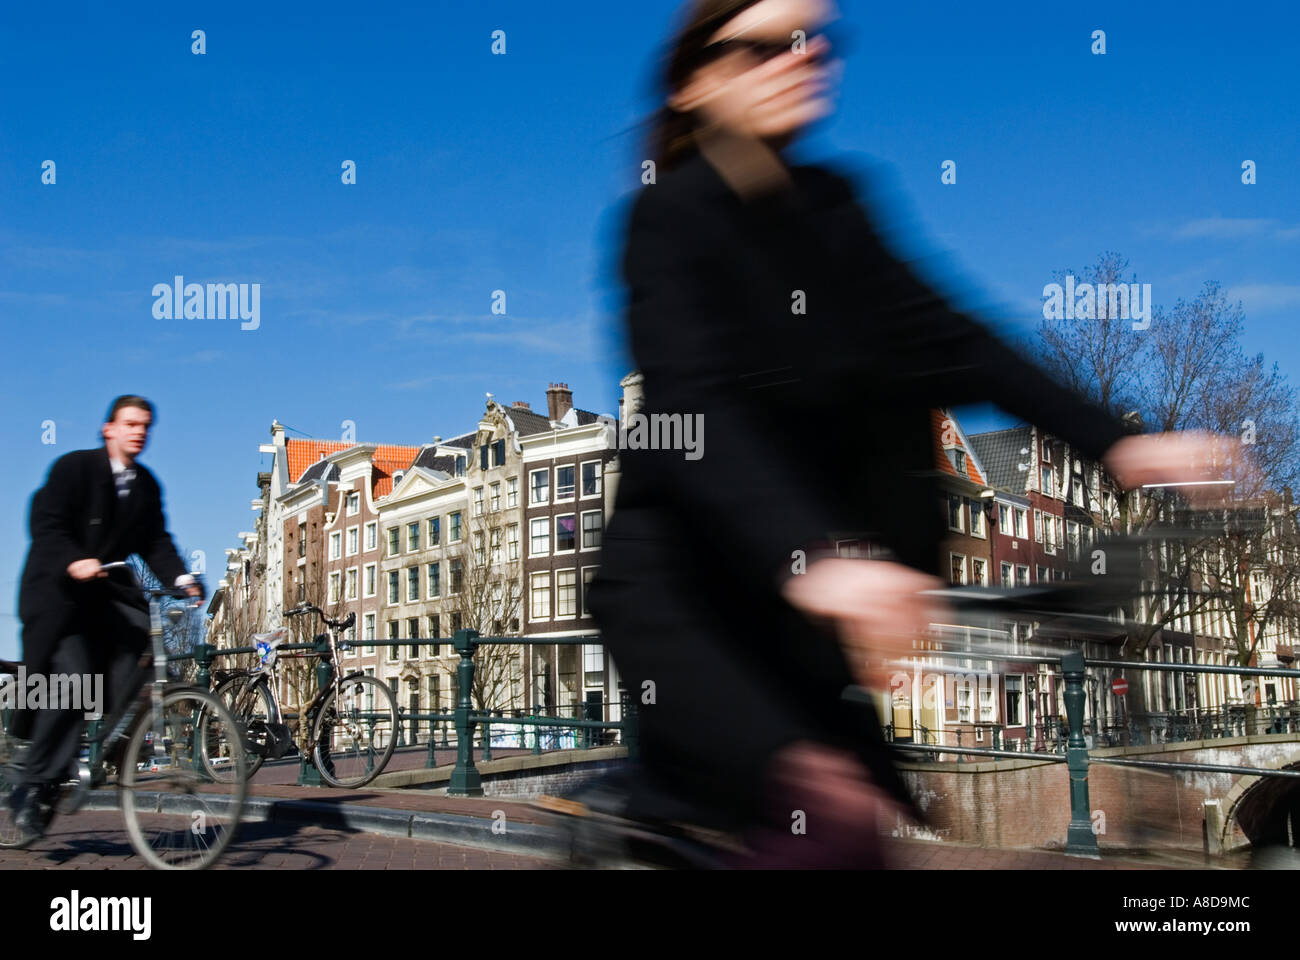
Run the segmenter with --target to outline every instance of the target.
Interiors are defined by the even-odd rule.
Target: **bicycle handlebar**
[[[318,607],[308,603],[303,603],[286,611],[284,617],[293,617],[313,613],[317,614],[326,625],[338,631],[344,630],[353,626],[357,620],[355,611],[350,612],[342,621],[331,619]]]
[[[141,587],[144,593],[151,598],[200,599],[191,597],[189,593],[190,586],[198,586],[202,595],[206,597],[206,593],[201,582],[196,579],[193,584],[180,587],[149,589],[144,589],[138,577],[134,577],[137,585]],[[121,569],[126,570],[131,570],[134,576],[134,572],[129,564],[123,560],[106,563],[102,563],[100,569],[106,571]]]

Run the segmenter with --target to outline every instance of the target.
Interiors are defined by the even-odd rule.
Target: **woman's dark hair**
[[[666,102],[668,97],[682,88],[700,63],[711,36],[731,18],[760,0],[692,0],[685,9],[684,21],[675,34],[666,58],[661,79],[663,104],[650,120],[649,150],[657,169],[663,171],[671,169],[696,150],[695,131],[698,122],[692,115],[674,110]]]

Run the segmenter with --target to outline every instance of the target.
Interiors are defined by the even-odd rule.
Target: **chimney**
[[[513,401],[511,405],[511,409],[518,409],[531,411],[530,405],[528,401]]]
[[[552,421],[559,421],[572,407],[572,392],[565,383],[551,383],[547,390],[548,417]]]

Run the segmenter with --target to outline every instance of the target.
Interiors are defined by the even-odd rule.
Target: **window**
[[[388,574],[388,604],[395,604],[399,602],[399,575],[398,571],[390,571]]]
[[[536,620],[550,619],[550,573],[534,573],[531,577],[531,619]]]
[[[1066,521],[1066,537],[1067,559],[1071,561],[1077,561],[1080,556],[1080,529],[1079,524],[1073,521]]]
[[[499,564],[502,559],[502,530],[497,526],[490,531],[490,562],[493,564]]]
[[[970,723],[972,719],[972,693],[969,681],[963,682],[959,680],[956,690],[957,698],[957,722],[962,723]]]
[[[367,643],[364,653],[373,655],[375,651],[374,642],[376,638],[376,615],[373,613],[366,613],[363,618],[364,626],[364,637]]]
[[[1013,569],[1012,564],[1003,561],[1000,565],[1000,585],[1004,588],[1009,588],[1014,585],[1013,578]]]
[[[407,568],[407,601],[415,601],[419,600],[419,594],[420,572],[418,567]]]
[[[600,511],[591,511],[582,513],[582,549],[586,550],[599,548],[601,544],[602,525],[603,519]]]
[[[507,559],[513,561],[519,559],[519,524],[510,524],[507,528]]]
[[[459,612],[453,612],[451,615],[451,627],[453,635],[462,629],[462,614]]]
[[[590,461],[582,464],[581,468],[582,498],[595,497],[601,495],[601,461]]]
[[[354,567],[346,571],[346,599],[351,600],[356,599],[358,594],[358,569]]]
[[[486,471],[489,467],[489,447],[487,443],[485,443],[479,447],[480,461],[480,469]]]
[[[372,563],[365,566],[364,585],[364,596],[369,597],[375,596],[377,589],[377,565]]]
[[[518,506],[518,477],[510,477],[507,481],[507,508],[514,508]]]
[[[981,723],[993,723],[996,718],[995,712],[994,689],[989,684],[981,684],[978,692],[979,702],[979,719]]]
[[[984,522],[984,515],[982,501],[969,500],[970,526],[970,532],[972,536],[983,538],[986,537]]]
[[[473,547],[476,566],[484,566],[486,562],[486,557],[484,549],[484,536],[482,530],[473,532]]]
[[[1041,486],[1041,492],[1046,496],[1054,496],[1053,469],[1050,465],[1043,465],[1040,472]]]
[[[390,640],[395,640],[400,639],[399,632],[400,628],[399,621],[395,620],[391,620],[387,622],[388,633],[386,637]],[[386,659],[390,661],[395,661],[399,659],[399,655],[398,646],[394,644],[387,645],[387,655]]]
[[[555,553],[568,552],[576,550],[576,518],[572,513],[555,517]]]
[[[400,551],[400,529],[396,527],[392,527],[388,529],[388,556],[396,556]]]
[[[1029,577],[1029,567],[1026,565],[1017,565],[1017,584],[1021,586],[1028,586],[1030,582]]]
[[[356,555],[359,551],[359,527],[352,527],[347,530],[346,550],[348,556]]]
[[[556,501],[573,499],[575,492],[575,468],[571,465],[556,467]]]
[[[999,529],[1003,534],[1012,535],[1013,533],[1010,507],[1004,504],[998,504],[997,508],[998,512],[998,523]]]
[[[433,598],[440,596],[440,564],[436,562],[427,564],[427,598]]]
[[[584,671],[584,685],[589,686],[601,686],[604,670],[604,663],[603,648],[597,645],[584,645],[583,649]]]
[[[495,467],[503,466],[506,461],[505,442],[504,438],[493,441],[492,448],[493,453],[492,464]]]
[[[962,519],[962,497],[950,494],[948,496],[948,524],[950,529],[960,531],[964,530]]]
[[[965,557],[957,554],[950,554],[950,582],[956,585],[965,584],[966,580]]]
[[[418,642],[420,623],[418,618],[410,618],[407,623],[408,629],[408,637],[412,642],[409,647],[408,656],[413,658],[419,656],[419,644]]]
[[[407,524],[407,546],[408,552],[417,551],[420,549],[420,540],[421,526],[419,522],[412,522]]]
[[[437,640],[441,638],[440,625],[440,616],[436,615],[429,615],[427,619],[428,625],[428,638]],[[440,655],[440,644],[429,644],[429,652],[430,656],[436,657]]]
[[[441,541],[440,532],[440,517],[432,517],[427,520],[428,544],[431,547],[439,545]]]
[[[492,512],[498,512],[501,508],[501,483],[495,482],[490,485],[490,498],[489,507]]]
[[[1047,554],[1055,554],[1057,537],[1056,535],[1058,519],[1044,513],[1043,519],[1045,527],[1044,536],[1044,549]]]
[[[530,505],[539,505],[549,503],[549,473],[547,469],[530,471]]]
[[[582,601],[581,614],[584,618],[590,616],[588,605],[588,595],[590,586],[596,575],[598,567],[583,567],[582,586]]]
[[[370,522],[365,525],[365,551],[374,550],[377,546],[377,522]]]
[[[441,712],[440,679],[439,675],[435,674],[427,677],[428,696],[430,712]],[[438,645],[432,645],[435,651]],[[438,656],[435,652],[432,656]],[[434,736],[431,732],[430,737]]]
[[[449,542],[460,542],[462,538],[461,512],[457,511],[449,514]]]
[[[360,494],[357,492],[352,492],[347,495],[346,502],[346,511],[348,516],[352,516],[357,515],[360,511]]]
[[[1037,565],[1036,570],[1036,577],[1039,583],[1050,581],[1050,572],[1048,568],[1041,565]]]
[[[533,519],[530,523],[530,556],[539,556],[546,555],[549,551],[549,518],[543,517]]]
[[[449,561],[450,571],[450,592],[454,594],[461,592],[463,584],[463,561],[457,557]]]
[[[1022,678],[1016,675],[1006,675],[1005,680],[1005,720],[1008,725],[1018,726],[1025,724],[1021,713],[1022,701],[1022,692],[1021,688]]]
[[[972,574],[972,583],[977,585],[988,586],[987,571],[987,565],[985,560],[981,558],[971,558]]]
[[[332,572],[329,576],[328,601],[333,604],[339,600],[339,595],[341,576],[339,572]]]
[[[947,451],[950,463],[958,476],[967,476],[966,455],[964,451],[954,448]]]
[[[576,570],[571,569],[556,571],[555,617],[564,617],[573,617],[576,613]]]
[[[484,490],[482,486],[474,488],[473,495],[473,516],[482,516],[484,509]]]
[[[1034,541],[1040,543],[1044,542],[1043,520],[1043,516],[1040,510],[1034,510]]]
[[[330,535],[330,560],[339,559],[341,555],[342,537],[341,533],[335,532]]]
[[[1027,510],[1024,508],[1014,508],[1013,512],[1014,520],[1014,537],[1021,539],[1027,539],[1028,535],[1027,530]]]
[[[298,555],[300,558],[305,556],[307,539],[306,524],[301,524],[298,529]]]

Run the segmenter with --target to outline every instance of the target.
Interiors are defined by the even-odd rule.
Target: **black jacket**
[[[58,641],[72,629],[77,611],[93,614],[94,606],[115,600],[146,611],[148,604],[130,571],[111,571],[109,578],[77,583],[67,573],[67,566],[80,559],[95,558],[104,563],[123,560],[137,553],[166,587],[186,572],[165,524],[160,487],[151,472],[138,462],[134,463],[135,475],[128,497],[119,500],[107,450],[102,448],[70,452],[54,462],[45,483],[33,497],[30,512],[31,544],[20,582],[19,616],[23,624],[23,658],[30,671],[43,670]]]
[[[797,614],[780,599],[778,583],[791,573],[795,552],[839,534],[868,536],[907,563],[933,573],[944,526],[938,491],[926,477],[934,471],[930,408],[988,400],[1097,456],[1124,433],[1120,424],[1055,383],[968,317],[954,311],[884,246],[845,177],[821,167],[792,167],[793,189],[745,203],[699,154],[640,191],[632,211],[623,263],[632,353],[644,379],[644,413],[703,415],[704,457],[688,461],[680,451],[624,450],[615,505],[590,603],[613,655],[639,702],[648,688],[656,702],[640,706],[645,765],[666,784],[735,823],[753,820],[762,772],[775,749],[805,735],[856,749],[880,782],[902,799],[907,795],[890,762],[873,707],[840,696],[852,677],[835,637]],[[800,290],[807,313],[791,311]]]

